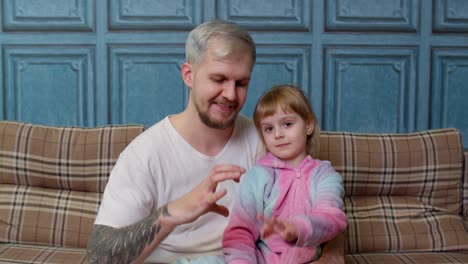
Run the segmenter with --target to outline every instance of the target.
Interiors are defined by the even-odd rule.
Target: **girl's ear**
[[[311,135],[313,133],[315,126],[314,128],[315,123],[314,120],[310,120],[307,126],[307,135]]]
[[[193,71],[192,70],[192,64],[186,62],[182,64],[181,68],[181,72],[182,78],[185,84],[190,88],[192,87],[193,80],[192,75]]]

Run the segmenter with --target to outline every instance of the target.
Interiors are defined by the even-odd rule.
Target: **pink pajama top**
[[[241,178],[241,183],[236,203],[231,211],[229,224],[225,230],[222,244],[226,263],[305,263],[317,259],[320,252],[320,244],[333,238],[346,229],[348,219],[343,211],[343,202],[344,190],[341,176],[334,170],[330,162],[326,161],[315,160],[308,156],[295,168],[280,160],[269,152],[251,169]],[[297,241],[293,243],[284,242],[276,233],[263,240],[260,236],[262,222],[257,219],[258,214],[277,217],[291,221],[298,227],[299,233]]]

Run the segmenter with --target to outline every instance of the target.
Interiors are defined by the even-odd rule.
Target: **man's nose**
[[[223,94],[222,92],[223,97],[230,101],[235,101],[237,97],[236,88],[235,82],[225,82],[223,86]]]

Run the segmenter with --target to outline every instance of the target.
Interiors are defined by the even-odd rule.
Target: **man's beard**
[[[232,118],[225,120],[221,121],[217,121],[210,118],[207,113],[200,111],[200,107],[196,106],[200,120],[206,125],[211,128],[218,129],[225,129],[230,127],[234,125],[238,112]],[[237,107],[237,104],[236,106],[233,107]]]

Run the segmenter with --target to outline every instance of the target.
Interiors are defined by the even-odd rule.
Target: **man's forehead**
[[[218,36],[214,37],[208,41],[207,48],[205,53],[208,53],[215,58],[219,60],[228,59],[234,59],[242,55],[242,56],[249,52],[250,56],[252,52],[248,43],[241,39],[230,37],[224,37]]]

